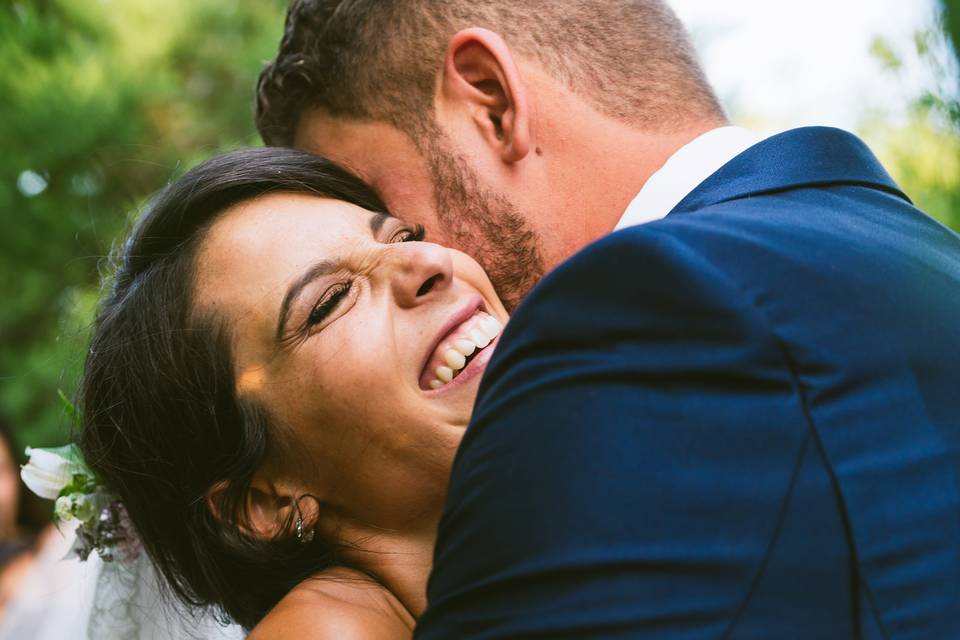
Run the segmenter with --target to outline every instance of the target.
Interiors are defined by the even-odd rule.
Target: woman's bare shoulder
[[[363,574],[343,567],[325,571],[301,583],[282,599],[252,631],[247,640],[283,640],[290,638],[309,640],[405,640],[412,637],[413,620],[394,596],[382,586]]]

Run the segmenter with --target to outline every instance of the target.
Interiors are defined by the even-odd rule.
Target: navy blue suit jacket
[[[775,136],[746,151],[705,181],[663,220],[613,233],[588,247],[547,276],[516,312],[483,379],[474,417],[456,458],[429,586],[429,606],[415,634],[420,640],[510,638],[960,638],[960,237],[913,207],[861,141],[839,130],[809,127]]]

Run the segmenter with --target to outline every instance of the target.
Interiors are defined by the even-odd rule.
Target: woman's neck
[[[373,577],[395,597],[412,621],[418,619],[425,609],[427,603],[426,592],[427,582],[432,566],[433,553],[436,537],[436,523],[415,532],[382,531],[364,538],[349,552],[348,557],[358,567]]]

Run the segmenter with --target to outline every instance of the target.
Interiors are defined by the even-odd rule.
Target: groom
[[[419,638],[950,638],[960,630],[960,238],[913,207],[862,142],[850,134],[827,128],[798,129],[763,140],[729,125],[681,26],[663,0],[501,1],[481,0],[300,0],[292,6],[280,54],[260,78],[258,125],[267,144],[296,146],[338,159],[374,185],[395,215],[427,225],[430,240],[465,250],[481,261],[509,305],[519,305],[485,376],[471,424],[455,462]]]

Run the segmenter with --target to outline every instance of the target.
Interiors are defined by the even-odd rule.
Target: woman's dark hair
[[[387,211],[377,195],[359,179],[328,160],[290,149],[262,148],[231,152],[201,164],[162,191],[149,206],[122,249],[110,289],[101,302],[81,384],[79,401],[83,423],[78,440],[88,463],[103,482],[120,497],[150,557],[178,597],[192,606],[215,606],[239,624],[251,629],[296,583],[337,562],[337,543],[320,537],[303,544],[287,531],[272,540],[257,539],[244,526],[246,494],[255,471],[284,444],[266,409],[237,394],[228,328],[222,318],[194,313],[192,297],[197,250],[211,224],[228,208],[268,193],[285,192],[337,199],[377,212]],[[225,487],[216,517],[207,506],[207,492],[221,482]]]

